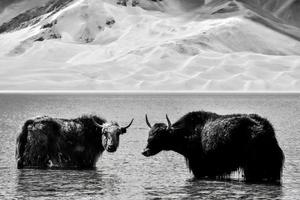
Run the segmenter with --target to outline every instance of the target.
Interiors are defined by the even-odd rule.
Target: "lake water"
[[[300,95],[267,95],[223,94],[217,95],[211,94],[78,94],[0,94],[0,199],[19,199],[23,198],[36,199],[50,199],[54,198],[75,199],[153,199],[157,198],[170,199],[230,199],[234,198],[249,199],[300,199]],[[165,121],[166,112],[173,122],[186,113],[195,110],[204,110],[213,111],[221,114],[234,113],[257,113],[269,119],[274,125],[279,143],[283,150],[286,158],[281,186],[258,184],[247,184],[240,181],[224,181],[194,180],[192,175],[187,169],[184,158],[180,155],[173,152],[162,152],[154,157],[146,158],[140,154],[146,144],[148,128],[145,123],[144,117],[147,112],[151,123]],[[73,118],[86,113],[99,114],[109,120],[116,120],[122,125],[126,125],[133,116],[135,119],[134,123],[127,133],[121,137],[121,142],[118,151],[112,154],[104,152],[97,164],[97,169],[88,171],[62,170],[17,170],[14,156],[15,150],[15,139],[25,120],[34,116],[49,115],[55,117]]]

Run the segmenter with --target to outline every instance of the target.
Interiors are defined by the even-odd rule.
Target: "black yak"
[[[280,182],[284,158],[283,152],[279,146],[272,126],[268,120],[263,118],[256,114],[243,114],[221,115],[209,112],[201,111],[186,114],[172,125],[167,115],[168,125],[161,123],[157,123],[151,126],[146,115],[146,124],[150,127],[148,143],[142,154],[147,157],[152,156],[163,150],[171,150],[183,155],[186,159],[189,168],[196,178],[205,178],[222,179],[229,178],[231,173],[238,170],[243,171],[244,181],[265,182]]]
[[[120,135],[126,133],[127,128],[131,126],[133,119],[127,127],[121,127],[115,122],[108,122],[104,119],[96,116],[90,116],[84,116],[73,119],[69,119],[53,118],[46,116],[28,120],[24,124],[21,132],[17,138],[16,156],[18,168],[56,168],[89,169],[94,168],[97,161],[102,152],[105,150],[109,152],[114,152],[118,149]]]

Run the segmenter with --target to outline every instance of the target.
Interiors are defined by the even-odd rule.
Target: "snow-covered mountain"
[[[49,0],[45,5],[26,10],[0,26],[0,89],[20,89],[55,90],[59,89],[140,90],[161,90],[236,91],[256,91],[260,90],[275,91],[279,90],[294,91],[300,91],[300,1],[296,0],[159,0]]]

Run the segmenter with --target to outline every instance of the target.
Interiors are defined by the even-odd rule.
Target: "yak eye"
[[[103,135],[107,136],[108,134],[109,133],[105,130],[103,130]]]

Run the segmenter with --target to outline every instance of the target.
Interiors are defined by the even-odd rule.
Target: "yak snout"
[[[119,145],[119,139],[120,138],[116,137],[115,138],[110,136],[108,140],[107,138],[106,151],[107,151],[111,153],[116,151]]]
[[[117,149],[114,145],[110,145],[108,146],[107,146],[106,150],[111,153],[115,152]]]
[[[142,153],[142,155],[144,155],[146,157],[150,157],[151,156],[151,152],[149,148],[145,148]]]

